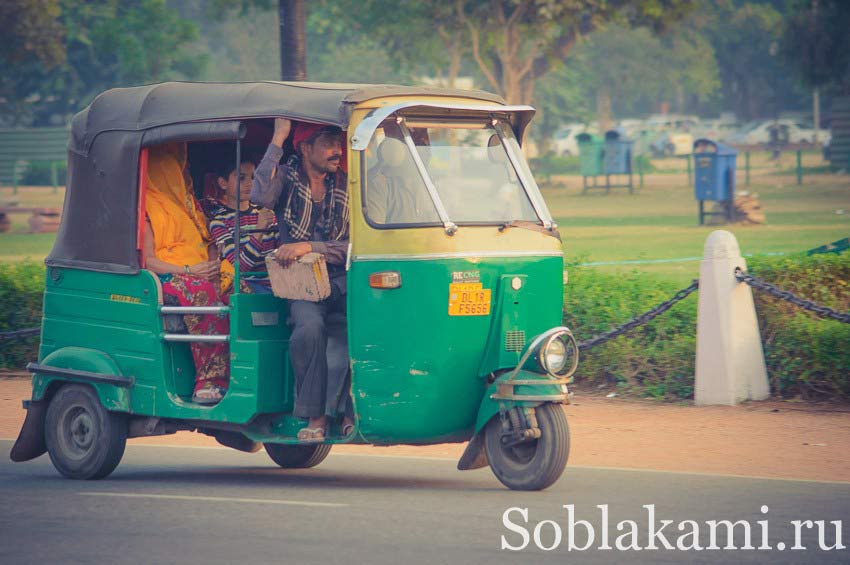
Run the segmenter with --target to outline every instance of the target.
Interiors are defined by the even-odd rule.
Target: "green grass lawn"
[[[715,229],[725,229],[735,234],[745,255],[801,252],[850,235],[850,177],[831,175],[810,176],[801,187],[794,178],[765,173],[753,177],[750,187],[739,186],[738,191],[747,190],[758,195],[767,217],[767,225],[698,226],[697,202],[685,176],[656,175],[646,176],[644,188],[631,195],[624,189],[612,189],[610,195],[598,190],[581,195],[581,177],[555,177],[564,187],[544,189],[544,195],[561,231],[567,261],[572,263],[646,261],[702,257],[705,238]],[[648,264],[607,265],[599,268],[612,272],[636,270],[682,282],[698,276],[699,259],[690,261]]]
[[[41,262],[46,256],[52,247],[55,237],[54,233],[34,234],[28,233],[28,220],[30,215],[25,213],[9,214],[12,225],[10,231],[5,233],[0,233],[0,261],[10,262],[30,259]],[[61,208],[64,200],[64,187],[54,193],[52,187],[19,187],[16,195],[10,187],[2,187],[0,191],[0,207],[5,207],[14,202],[20,208],[41,207]]]
[[[556,188],[543,187],[544,195],[561,231],[567,261],[572,263],[646,261],[702,257],[704,240],[714,229],[727,229],[735,234],[745,255],[801,252],[850,235],[850,177],[824,174],[807,176],[799,187],[794,176],[777,174],[785,163],[776,168],[766,168],[753,173],[751,186],[744,186],[743,176],[738,174],[739,191],[746,190],[758,194],[767,216],[768,225],[746,226],[697,226],[697,204],[684,174],[646,175],[644,187],[631,195],[624,189],[613,189],[607,196],[602,190],[581,195],[581,176],[555,176]],[[54,234],[26,234],[27,215],[14,214],[12,232],[0,234],[0,261],[43,260],[51,248]],[[635,271],[682,282],[698,276],[699,260],[693,259],[688,261],[600,266],[606,272]],[[55,195],[50,187],[22,187],[15,197],[8,188],[0,189],[0,202],[17,201],[19,206],[61,206],[64,190]]]

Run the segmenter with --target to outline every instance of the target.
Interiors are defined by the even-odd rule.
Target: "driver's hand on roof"
[[[272,144],[282,147],[283,143],[289,135],[292,123],[291,120],[284,118],[276,118],[274,124],[274,133],[272,139]]]
[[[198,263],[189,267],[190,274],[197,276],[204,279],[212,281],[219,276],[221,260],[212,260],[214,261],[209,261]]]

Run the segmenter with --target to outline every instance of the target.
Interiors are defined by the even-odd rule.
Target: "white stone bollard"
[[[696,405],[734,405],[743,400],[762,400],[769,396],[767,373],[751,288],[737,281],[734,273],[736,266],[746,270],[746,263],[741,254],[736,238],[729,231],[719,230],[711,233],[707,239],[701,264],[698,309],[695,390]]]

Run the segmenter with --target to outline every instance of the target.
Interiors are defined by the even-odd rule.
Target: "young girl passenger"
[[[241,163],[237,181],[237,171],[233,160],[223,164],[217,172],[216,182],[222,194],[216,202],[207,202],[207,212],[210,219],[210,233],[223,258],[235,265],[235,234],[237,199],[237,182],[241,183],[238,206],[240,211],[240,270],[244,282],[243,289],[256,293],[271,293],[270,285],[265,269],[265,256],[278,248],[278,231],[273,211],[250,204],[250,194],[254,176],[255,166],[253,162],[246,160]]]

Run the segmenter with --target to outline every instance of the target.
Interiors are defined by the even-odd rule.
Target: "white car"
[[[587,131],[587,127],[581,124],[570,124],[562,128],[555,133],[553,137],[553,146],[555,153],[559,156],[575,156],[579,154],[577,136]]]
[[[736,133],[727,138],[728,143],[746,145],[768,144],[771,140],[770,130],[774,125],[778,126],[787,133],[787,143],[813,143],[815,130],[803,127],[800,123],[790,119],[780,119],[757,122],[751,122]],[[818,130],[818,141],[822,143],[829,138],[829,132],[825,130]]]

